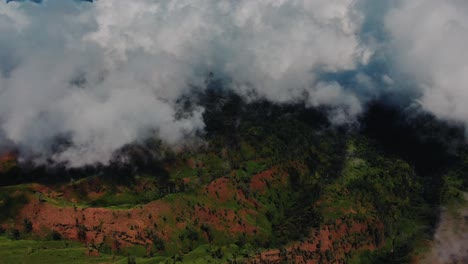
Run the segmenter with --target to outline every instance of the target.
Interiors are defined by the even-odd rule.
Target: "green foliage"
[[[32,231],[33,227],[33,225],[31,221],[27,218],[26,217],[23,221],[24,226],[24,230],[26,233],[30,233]]]
[[[78,239],[82,241],[85,241],[87,236],[87,229],[83,224],[79,224],[78,226],[77,235]]]
[[[12,229],[9,233],[9,238],[15,240],[19,240],[21,235],[19,230],[17,229]]]
[[[78,199],[83,206],[126,208],[158,200],[169,205],[174,212],[145,215],[150,221],[160,221],[148,233],[153,245],[148,245],[151,254],[178,254],[171,257],[139,258],[147,253],[142,245],[120,250],[120,244],[115,245],[119,254],[130,254],[128,258],[120,258],[121,263],[147,262],[156,261],[192,263],[234,263],[238,253],[249,248],[253,244],[257,247],[284,247],[309,235],[312,228],[335,224],[337,220],[368,225],[367,232],[346,238],[355,248],[360,240],[370,241],[383,248],[376,251],[348,256],[349,263],[405,263],[416,246],[411,242],[429,237],[434,226],[438,205],[458,202],[468,184],[468,147],[453,150],[456,154],[428,154],[417,156],[426,150],[437,150],[444,142],[431,136],[429,142],[406,140],[404,130],[394,140],[391,130],[382,132],[384,136],[372,134],[376,128],[370,125],[362,131],[347,131],[330,125],[322,111],[300,105],[277,105],[262,101],[246,103],[239,97],[221,89],[208,90],[200,100],[206,111],[202,114],[206,125],[205,143],[197,149],[185,149],[179,153],[163,150],[161,143],[151,143],[146,150],[130,146],[125,150],[134,154],[137,173],[127,168],[113,181],[113,173],[106,173],[105,195],[92,199],[87,194],[86,179],[73,183],[73,197]],[[23,193],[1,189],[0,194],[0,223],[15,218],[17,210],[28,201]],[[220,202],[225,194],[216,189],[214,198],[206,194],[206,185],[222,176],[229,180],[229,191],[232,197]],[[219,217],[212,223],[203,223],[194,212],[196,206],[211,214],[222,212],[234,212],[235,220]],[[8,230],[10,238],[17,240],[33,230],[33,222],[24,218],[24,231]],[[233,223],[252,225],[256,228],[254,234],[229,230]],[[40,255],[33,244],[25,243],[18,254]],[[272,173],[260,181],[259,187],[253,188],[252,178],[267,170]],[[87,231],[85,225],[78,225],[78,238],[84,242]],[[160,229],[169,229],[170,239],[166,241],[155,232]],[[334,262],[333,252],[328,250],[321,253],[321,259]],[[56,248],[60,252],[83,253],[82,248]],[[58,199],[41,196],[41,201],[58,205]],[[110,245],[105,244],[98,246],[101,253],[111,253]],[[434,168],[439,164],[445,165],[433,172],[423,166],[427,159],[430,163],[427,168]],[[134,176],[138,173],[152,179],[147,185],[142,178]],[[52,230],[51,239],[61,240],[60,234]],[[156,162],[153,155],[156,151],[163,159]],[[443,158],[443,162],[437,163],[437,157]],[[449,158],[456,155],[452,164]],[[420,149],[410,149],[406,144]],[[415,139],[415,132],[409,139]],[[14,245],[17,241],[8,241]]]
[[[11,264],[22,263],[26,264],[43,263],[69,263],[73,264],[92,263],[111,263],[124,258],[119,256],[114,257],[107,255],[103,255],[100,257],[91,257],[86,255],[85,253],[87,249],[82,246],[81,243],[60,241],[43,241],[21,240],[11,240],[4,237],[0,236],[0,263],[5,264]]]
[[[157,235],[158,234],[153,234],[151,238],[151,239],[156,250],[161,251],[163,251],[165,249],[165,245],[164,240]]]
[[[443,183],[441,193],[441,203],[446,204],[463,201],[463,179],[459,178],[455,173],[451,172],[443,177],[442,179]]]
[[[15,218],[17,214],[17,211],[28,201],[26,195],[23,193],[14,193],[14,190],[5,189],[5,187],[1,189],[0,190],[0,222],[2,222],[8,219]]]
[[[94,207],[102,207],[119,206],[121,207],[127,205],[130,207],[140,204],[143,204],[156,199],[160,197],[159,192],[154,191],[150,191],[142,193],[138,193],[130,191],[126,192],[117,193],[107,192],[104,196],[96,200],[90,202],[90,205]]]
[[[52,230],[51,235],[50,233],[50,238],[55,241],[61,240],[62,239],[62,235],[58,232],[56,230]]]
[[[285,217],[281,222],[273,226],[273,236],[275,240],[276,246],[283,245],[290,241],[297,241],[306,238],[309,234],[311,228],[313,227],[318,228],[321,222],[322,222],[322,218],[319,212],[312,206],[308,206],[303,208],[301,204],[301,207],[296,207],[292,208],[286,212]]]
[[[369,216],[376,216],[384,223],[385,235],[373,228],[374,243],[379,246],[384,239],[389,241],[385,247],[372,253],[368,252],[364,254],[356,255],[352,263],[407,263],[411,253],[418,240],[430,238],[431,234],[430,224],[434,216],[434,211],[424,199],[423,189],[428,187],[424,178],[418,176],[408,163],[400,159],[387,157],[366,140],[361,138],[349,142],[353,146],[348,147],[348,157],[343,173],[343,177],[328,187],[329,200],[339,206],[344,206],[351,209],[353,204],[361,204],[364,211],[358,211],[356,217],[362,214]],[[347,195],[332,195],[336,193]],[[330,205],[324,205],[325,208]]]
[[[216,250],[212,252],[212,255],[214,258],[221,259],[223,258],[224,254],[221,248],[217,248]]]
[[[127,260],[127,264],[135,264],[137,263],[136,260],[135,256],[131,256],[129,255]]]

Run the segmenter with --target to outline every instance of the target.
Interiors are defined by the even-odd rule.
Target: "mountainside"
[[[206,125],[205,132],[185,147],[175,150],[154,139],[124,147],[109,166],[68,169],[57,164],[39,166],[16,160],[14,150],[1,156],[0,178],[3,185],[0,190],[1,230],[0,263],[36,263],[40,259],[45,263],[125,263],[209,263],[418,263],[430,249],[442,205],[462,209],[465,205],[462,192],[467,186],[465,175],[468,158],[463,129],[441,122],[426,114],[415,114],[410,121],[397,109],[376,103],[370,106],[358,125],[338,127],[329,123],[325,114],[327,109],[306,108],[302,103],[279,105],[264,101],[244,102],[239,96],[215,88],[200,96],[199,103],[206,108],[203,118]],[[186,109],[191,104],[181,102]]]
[[[0,264],[35,263],[217,263],[402,264],[449,264],[468,263],[468,52],[468,1],[413,0],[409,1],[339,0],[17,0],[0,0]]]

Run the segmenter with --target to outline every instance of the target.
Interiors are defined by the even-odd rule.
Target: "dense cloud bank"
[[[468,2],[461,0],[440,1],[436,0],[414,0],[410,1],[403,1],[400,6],[389,11],[385,19],[385,24],[390,35],[390,41],[397,64],[394,66],[409,75],[416,84],[422,97],[416,99],[424,108],[441,118],[468,123],[468,74]]]
[[[412,94],[411,101],[443,118],[468,123],[468,111],[464,111],[464,103],[468,98],[468,63],[466,59],[468,6],[464,1],[416,0],[377,4],[362,0],[261,0],[257,1],[181,0],[138,0],[126,1],[102,0],[92,3],[76,1],[45,0],[40,4],[21,2],[0,2],[0,136],[5,141],[20,147],[24,152],[67,162],[72,166],[108,162],[113,152],[126,144],[155,135],[170,144],[179,144],[196,131],[203,129],[202,107],[195,108],[191,113],[178,117],[176,99],[205,88],[205,80],[210,73],[247,99],[265,98],[277,103],[303,100],[311,106],[331,106],[330,119],[336,123],[351,122],[362,110],[366,102],[383,94]],[[65,147],[55,144],[61,140],[66,141]]]

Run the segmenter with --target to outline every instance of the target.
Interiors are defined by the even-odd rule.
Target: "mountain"
[[[199,103],[206,108],[203,117],[206,129],[193,143],[175,150],[156,139],[125,146],[110,165],[74,169],[53,165],[36,165],[17,160],[14,152],[5,153],[0,159],[0,210],[1,236],[0,263],[84,263],[177,263],[422,263],[433,250],[433,235],[437,230],[440,209],[444,208],[443,220],[466,206],[463,193],[468,183],[464,173],[468,165],[468,147],[461,127],[440,121],[430,115],[418,113],[410,115],[393,106],[376,102],[370,105],[357,124],[342,126],[331,125],[326,116],[327,109],[306,107],[303,103],[275,104],[265,101],[246,102],[241,97],[223,90],[212,89],[199,96]]]

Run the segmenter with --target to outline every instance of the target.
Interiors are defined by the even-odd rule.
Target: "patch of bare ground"
[[[265,192],[265,188],[267,184],[267,182],[271,181],[273,178],[274,169],[270,169],[262,172],[253,176],[251,180],[250,187],[252,191],[257,191],[261,193]]]
[[[66,239],[80,241],[93,248],[97,248],[104,243],[109,244],[117,251],[122,248],[138,245],[146,247],[149,254],[153,244],[152,240],[155,234],[169,244],[177,240],[178,235],[190,224],[200,228],[202,224],[220,232],[226,233],[227,236],[237,237],[241,234],[252,235],[258,233],[258,228],[246,220],[250,216],[254,216],[258,213],[252,209],[256,204],[254,200],[246,198],[243,192],[237,189],[231,178],[221,178],[214,181],[197,193],[201,197],[207,197],[214,202],[206,205],[189,203],[182,199],[170,200],[162,199],[130,209],[86,208],[75,206],[55,206],[40,197],[62,197],[72,203],[75,199],[67,195],[67,187],[56,193],[53,188],[37,184],[32,184],[31,188],[37,195],[30,195],[29,201],[19,212],[14,227],[21,230],[24,226],[24,218],[32,222],[32,233],[41,236],[49,236],[53,230]],[[223,203],[238,203],[240,208],[234,209],[228,206],[223,206]],[[91,190],[87,189],[93,195],[102,195],[99,193],[93,194]],[[88,185],[83,185],[85,189]]]
[[[371,222],[360,223],[352,221],[348,219],[339,219],[333,224],[329,225],[325,225],[318,229],[313,229],[306,240],[294,242],[284,248],[268,250],[259,254],[248,260],[248,263],[264,264],[277,263],[305,263],[309,264],[324,263],[346,263],[346,259],[354,252],[362,250],[372,250],[383,245],[383,240],[376,241],[375,236],[375,232],[381,232],[383,235],[383,224],[377,222],[373,219],[367,219]]]

